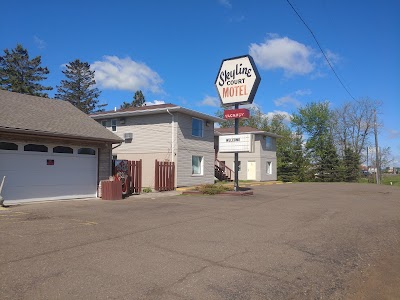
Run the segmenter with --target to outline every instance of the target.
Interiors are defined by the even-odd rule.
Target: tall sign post
[[[244,55],[223,60],[217,75],[215,82],[219,97],[223,106],[226,107],[230,107],[234,106],[235,110],[228,110],[231,115],[237,113],[235,120],[235,135],[239,134],[239,119],[244,116],[240,116],[240,112],[246,111],[238,108],[240,104],[251,104],[253,100],[261,80],[261,79],[252,57],[248,55]],[[239,190],[238,178],[239,166],[238,152],[234,151],[234,171],[235,175],[234,188],[235,192]],[[227,115],[225,110],[224,116]],[[248,118],[248,112],[246,114]]]

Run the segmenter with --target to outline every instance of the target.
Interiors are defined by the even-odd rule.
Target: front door
[[[254,161],[248,161],[247,164],[247,180],[256,180],[256,162]]]

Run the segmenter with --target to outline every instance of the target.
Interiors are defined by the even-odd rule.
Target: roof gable
[[[0,90],[0,131],[13,132],[19,132],[39,134],[51,136],[62,136],[72,138],[107,141],[112,142],[122,142],[120,138],[105,128],[75,107],[66,101],[45,98]]]

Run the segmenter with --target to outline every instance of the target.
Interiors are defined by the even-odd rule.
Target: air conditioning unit
[[[124,133],[124,139],[127,140],[132,140],[133,138],[133,133]]]

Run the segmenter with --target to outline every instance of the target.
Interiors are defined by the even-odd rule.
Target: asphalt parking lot
[[[400,244],[400,189],[395,187],[357,184],[326,184],[309,183],[262,186],[253,186],[254,195],[241,197],[227,196],[183,196],[147,197],[135,196],[119,201],[90,200],[40,203],[15,206],[0,211],[0,299],[400,299],[400,260],[398,252]]]

